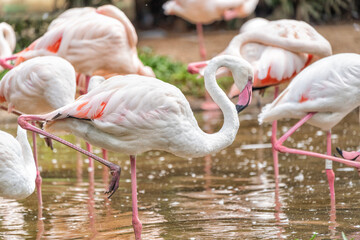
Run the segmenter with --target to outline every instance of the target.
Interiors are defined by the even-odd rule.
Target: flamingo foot
[[[110,167],[110,172],[112,176],[112,178],[110,182],[108,190],[104,193],[107,194],[109,194],[108,198],[109,198],[115,193],[119,186],[119,183],[121,171],[121,167],[117,165],[113,164]]]
[[[132,223],[134,231],[135,237],[136,240],[141,240],[142,224],[137,216],[133,216]]]

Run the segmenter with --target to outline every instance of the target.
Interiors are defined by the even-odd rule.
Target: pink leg
[[[200,54],[202,60],[206,60],[206,51],[204,41],[203,31],[203,27],[201,23],[197,23],[196,26],[198,37],[199,48]]]
[[[121,167],[115,164],[105,160],[79,147],[60,138],[56,136],[38,128],[28,123],[28,121],[42,121],[46,120],[40,117],[41,116],[31,115],[23,115],[18,118],[18,124],[23,128],[30,131],[35,132],[44,136],[55,140],[71,148],[88,156],[110,168],[112,176],[113,176],[109,185],[109,188],[107,192],[106,190],[106,194],[109,194],[109,198],[114,194],[117,189],[119,185],[119,180],[121,171]]]
[[[360,167],[360,162],[355,162],[353,161],[340,158],[329,155],[311,152],[298,149],[289,148],[282,145],[285,140],[290,136],[300,127],[316,113],[312,112],[314,113],[309,113],[297,123],[287,132],[278,140],[276,141],[274,146],[276,150],[280,152],[304,155],[314,157],[326,159],[337,162],[342,163],[348,166],[354,167],[359,169]]]
[[[278,163],[278,151],[276,151],[275,146],[274,148],[276,140],[277,136],[277,122],[275,119],[272,124],[272,138],[271,136],[272,146],[273,146],[272,149],[274,166],[275,182],[278,183],[279,170]],[[274,91],[274,99],[276,99],[278,97],[279,87],[277,86],[275,86]]]
[[[42,208],[42,197],[41,188],[42,180],[38,166],[37,146],[36,135],[36,133],[34,132],[32,133],[33,143],[33,153],[36,169],[36,178],[35,180],[37,192],[38,202],[39,208]],[[32,124],[35,125],[34,121]]]
[[[104,168],[103,171],[103,180],[105,184],[108,184],[109,174],[109,173],[108,169]],[[104,158],[107,162],[108,160],[108,151],[106,149],[102,149],[103,160]]]
[[[140,240],[141,238],[142,224],[139,219],[138,216],[137,194],[137,190],[136,171],[136,158],[134,155],[130,155],[131,165],[131,171],[132,199],[132,222],[134,230],[136,240]]]
[[[88,171],[89,173],[89,180],[90,182],[94,181],[94,174],[95,170],[94,165],[94,160],[90,157],[88,157],[89,163]],[[86,149],[88,152],[92,152],[92,147],[87,141],[86,143]]]
[[[326,159],[325,165],[327,177],[328,179],[330,193],[331,201],[335,202],[335,193],[334,184],[335,176],[334,172],[332,168],[332,161]],[[327,134],[327,155],[330,155],[331,157],[331,130],[329,130]]]

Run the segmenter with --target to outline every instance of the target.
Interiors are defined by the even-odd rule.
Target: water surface
[[[279,185],[275,184],[270,143],[271,125],[259,126],[256,120],[258,111],[251,109],[240,115],[241,124],[236,140],[231,146],[215,155],[193,159],[183,159],[165,152],[151,151],[138,156],[137,167],[139,213],[143,226],[143,239],[309,239],[316,232],[319,239],[340,239],[342,231],[350,238],[360,239],[360,182],[357,170],[335,163],[334,167],[336,175],[336,204],[331,208],[327,182],[324,170],[324,160],[294,155],[280,154],[280,174]],[[24,200],[17,200],[0,199],[0,239],[134,239],[131,221],[131,197],[130,164],[128,156],[117,153],[109,153],[110,160],[122,166],[120,187],[109,201],[104,193],[108,182],[107,170],[96,163],[94,181],[88,171],[88,159],[55,142],[55,151],[51,152],[39,138],[39,158],[43,180],[42,192],[43,196],[43,210],[39,212],[36,193]],[[359,149],[359,118],[358,111],[352,111],[332,132],[333,146],[339,146],[345,149]],[[308,125],[304,125],[301,130],[295,133],[285,144],[291,147],[298,147],[324,153],[326,149],[326,133]],[[209,132],[217,131],[222,125],[222,113],[197,113],[196,116],[201,126]],[[0,129],[16,134],[16,120],[11,118],[0,122]],[[285,132],[295,121],[279,121],[279,132]],[[65,136],[70,141],[85,144],[72,136]],[[101,149],[95,149],[95,153],[101,153]]]

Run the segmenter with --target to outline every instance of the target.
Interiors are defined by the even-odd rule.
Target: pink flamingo
[[[65,12],[52,24],[47,32],[28,47],[14,56],[17,58],[16,64],[37,56],[52,55],[63,57],[71,63],[77,72],[88,76],[97,75],[107,76],[121,74],[129,74],[133,73],[148,76],[155,76],[151,68],[144,66],[138,57],[136,48],[137,40],[137,36],[134,27],[124,13],[116,7],[111,5],[105,5],[95,9],[91,8],[77,9]],[[77,16],[72,14],[77,12]]]
[[[3,23],[0,23],[0,58],[7,58],[11,56],[15,48],[16,42],[16,38],[15,33],[13,29],[10,25],[5,22],[1,22]],[[0,72],[4,70],[2,66],[0,66]],[[8,66],[6,62],[5,61],[5,66]]]
[[[269,21],[257,18],[253,20],[248,21],[243,27],[242,33],[234,37],[227,48],[218,55],[233,55],[242,57],[251,63],[255,71],[253,89],[263,89],[270,86],[275,86],[275,99],[278,94],[278,89],[277,85],[289,81],[313,61],[319,58],[331,55],[332,52],[330,43],[324,38],[313,28],[305,22],[293,20],[287,20]],[[191,73],[198,73],[202,74],[203,68],[207,65],[206,61],[189,64],[188,68]],[[276,182],[278,178],[278,152],[273,148],[274,168]],[[228,97],[234,97],[238,92],[236,86],[232,86]],[[217,73],[218,77],[229,75],[227,69],[220,69]],[[276,136],[277,126],[277,122],[273,121],[273,136]],[[211,105],[211,102],[204,105]]]
[[[220,1],[216,0],[209,0],[205,1],[201,0],[170,0],[163,5],[165,15],[176,15],[196,25],[198,36],[200,55],[203,60],[207,59],[206,58],[206,53],[204,41],[203,34],[202,24],[209,24],[215,21],[223,19],[228,20],[239,17],[243,18],[251,14],[255,9],[258,3],[258,0],[224,0]]]
[[[253,89],[262,89],[270,86],[274,86],[290,80],[304,68],[313,61],[323,57],[331,55],[332,52],[330,43],[318,33],[315,29],[305,22],[285,19],[274,21],[270,21],[260,18],[255,18],[245,23],[241,30],[240,34],[234,37],[226,49],[218,55],[231,55],[241,57],[251,63],[255,71]],[[189,72],[196,74],[203,74],[203,69],[208,64],[206,60],[201,62],[195,62],[188,65]],[[217,73],[217,77],[228,76],[229,72],[225,69],[220,69]],[[234,97],[239,93],[234,85],[230,90],[229,97]]]
[[[358,161],[346,160],[331,156],[331,129],[338,123],[351,111],[360,105],[359,91],[360,89],[360,55],[348,53],[344,53],[331,56],[321,59],[306,68],[294,78],[287,88],[270,104],[266,105],[259,116],[260,123],[273,121],[284,118],[302,119],[278,140],[274,134],[272,137],[272,142],[274,147],[277,151],[312,156],[326,159],[326,169],[329,185],[331,200],[335,203],[334,174],[331,161],[335,161],[359,168],[360,164]],[[284,141],[301,126],[306,122],[327,131],[327,155],[297,149],[293,149],[283,146]]]
[[[150,150],[161,150],[170,152],[181,157],[199,157],[215,153],[228,146],[234,141],[239,125],[237,113],[243,109],[249,104],[251,97],[251,90],[253,75],[252,67],[244,60],[230,56],[221,56],[211,60],[205,74],[205,85],[207,89],[223,111],[224,115],[224,124],[219,132],[212,134],[203,132],[198,125],[188,102],[179,89],[174,86],[154,78],[135,75],[119,76],[113,77],[105,81],[72,103],[45,115],[23,115],[18,118],[18,122],[22,127],[62,142],[63,140],[31,125],[26,121],[46,121],[45,128],[49,132],[67,131],[83,138],[90,143],[112,151],[124,152],[130,155],[131,165],[133,222],[136,239],[141,239],[141,233],[142,225],[138,218],[136,184],[136,159],[135,155]],[[222,66],[230,68],[234,75],[235,84],[242,90],[239,96],[239,101],[236,108],[217,84],[215,74],[216,70]],[[117,166],[102,159],[69,143],[64,143],[69,146],[88,155],[110,167],[113,172],[113,177],[110,183],[108,192],[112,195],[118,187],[120,170]]]
[[[7,108],[9,112],[20,114],[19,112],[30,114],[40,114],[52,111],[73,102],[75,98],[76,88],[75,70],[69,62],[62,58],[54,56],[46,56],[42,57],[37,57],[29,60],[7,72],[0,83],[0,102],[8,102]],[[33,133],[33,153],[36,166],[36,183],[39,205],[42,205],[41,190],[41,184],[42,180],[38,168],[38,161],[36,145],[36,135]]]

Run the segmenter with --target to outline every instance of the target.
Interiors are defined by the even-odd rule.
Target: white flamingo
[[[18,126],[16,139],[11,135],[3,131],[0,131],[0,196],[2,197],[14,199],[22,199],[27,197],[33,193],[35,188],[36,169],[34,160],[30,145],[28,141],[26,131],[19,126]]]
[[[70,132],[83,138],[90,143],[112,151],[123,152],[130,155],[131,165],[133,217],[133,223],[136,239],[140,239],[142,225],[138,218],[137,210],[136,175],[136,160],[135,155],[150,150],[160,150],[167,151],[182,157],[199,157],[215,153],[228,146],[234,141],[239,125],[237,110],[241,111],[250,102],[253,76],[253,70],[249,63],[242,59],[230,56],[221,56],[211,60],[205,74],[205,85],[210,94],[219,105],[224,114],[224,124],[219,132],[212,134],[205,133],[199,127],[188,102],[179,89],[174,86],[154,78],[132,75],[112,77],[81,97],[73,103],[45,115],[24,115],[19,117],[18,122],[23,127],[47,136],[59,141],[64,142],[63,140],[31,125],[26,121],[46,121],[45,129],[51,132],[62,131]],[[236,108],[216,82],[215,71],[222,66],[230,68],[234,76],[235,83],[242,91]],[[114,164],[108,162],[86,151],[86,154],[103,163],[112,170],[113,175],[108,192],[112,195],[118,187],[120,168]],[[66,143],[69,146],[85,153],[76,146]]]

